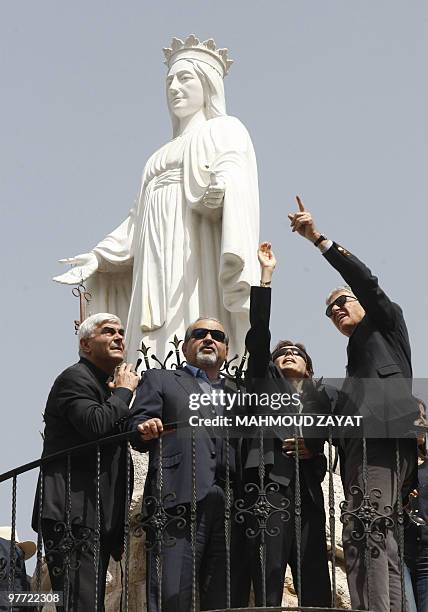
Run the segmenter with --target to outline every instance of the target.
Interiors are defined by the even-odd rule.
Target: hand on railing
[[[159,438],[163,431],[163,426],[162,421],[158,418],[151,418],[144,422],[139,424],[137,427],[141,438],[144,442]]]

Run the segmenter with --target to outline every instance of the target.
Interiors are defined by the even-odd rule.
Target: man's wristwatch
[[[271,281],[267,281],[267,282],[260,281],[260,286],[263,287],[270,287],[271,285]]]
[[[317,240],[313,243],[315,247],[318,247],[320,243],[328,239],[326,238],[327,237],[322,234],[321,233]]]

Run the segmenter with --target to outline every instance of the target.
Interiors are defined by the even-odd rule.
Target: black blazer
[[[271,289],[253,286],[251,290],[250,307],[250,329],[246,337],[246,345],[249,355],[247,374],[247,388],[253,392],[261,392],[266,391],[293,394],[295,390],[270,359],[270,341],[271,337],[269,329],[271,298]],[[288,429],[278,427],[273,430],[274,437],[264,438],[264,450],[265,462],[269,470],[269,478],[285,487],[293,480],[295,473],[295,460],[285,456],[282,450],[282,441],[293,433]],[[314,454],[313,458],[300,461],[300,473],[314,501],[323,507],[323,497],[320,483],[326,474],[326,459],[323,453],[324,439],[310,438],[305,440],[306,445]],[[303,413],[331,413],[331,399],[323,386],[314,384],[311,380],[306,380],[303,387],[302,397]],[[247,441],[248,452],[245,463],[245,469],[256,468],[259,463],[259,440],[255,438]],[[293,408],[283,408],[276,413],[293,412]]]
[[[407,329],[401,308],[390,300],[378,284],[378,280],[360,260],[338,244],[334,243],[324,254],[328,262],[338,271],[357,297],[366,314],[357,326],[349,339],[347,350],[347,377],[341,397],[340,408],[344,414],[351,414],[358,409],[368,421],[364,434],[375,437],[399,431],[401,426],[410,425],[417,416],[417,406],[411,394],[412,380],[411,351]]]
[[[45,427],[42,457],[91,441],[119,433],[119,421],[130,414],[128,406],[132,398],[132,392],[124,388],[116,389],[112,392],[107,385],[108,375],[94,366],[91,362],[82,358],[79,362],[68,368],[58,376],[50,392],[44,414]],[[107,445],[101,448],[100,482],[100,506],[102,531],[114,534],[119,551],[123,537],[123,526],[125,511],[127,442],[113,445]],[[96,453],[94,449],[71,456],[71,520],[94,529],[96,516]],[[65,513],[67,460],[63,458],[47,463],[43,468],[43,493],[42,518],[58,521],[65,521]],[[32,521],[33,529],[38,530],[39,484],[37,489]]]
[[[143,381],[138,387],[128,427],[131,431],[136,429],[138,424],[155,417],[161,419],[163,424],[178,423],[175,429],[162,435],[162,456],[163,482],[162,497],[169,495],[164,500],[164,506],[169,507],[192,502],[192,442],[189,418],[197,415],[207,418],[213,418],[215,411],[212,406],[202,406],[197,412],[189,409],[189,395],[202,393],[196,378],[189,372],[184,369],[171,370],[151,369],[145,373]],[[196,497],[198,502],[204,498],[215,481],[219,473],[219,466],[225,466],[225,444],[218,444],[219,440],[214,429],[203,427],[194,428],[195,436]],[[143,452],[149,451],[149,464],[144,493],[145,497],[157,495],[158,486],[159,458],[159,440],[144,442],[140,441],[135,442],[135,448]],[[235,479],[235,449],[231,443],[229,456],[230,474],[231,479]],[[231,393],[234,391],[225,389]]]

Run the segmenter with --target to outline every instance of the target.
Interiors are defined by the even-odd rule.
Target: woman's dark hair
[[[301,350],[305,354],[307,371],[310,377],[312,377],[314,373],[313,368],[312,360],[305,347],[302,343],[296,343],[290,340],[282,340],[278,342],[278,343],[272,351],[271,356],[272,361],[275,361],[280,354],[281,350],[285,347],[290,346],[295,346]]]

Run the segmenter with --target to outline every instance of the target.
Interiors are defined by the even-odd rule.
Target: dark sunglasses
[[[200,328],[196,328],[191,331],[191,337],[198,340],[206,337],[208,333],[210,334],[212,339],[218,342],[225,343],[226,341],[226,335],[223,331],[214,329]]]
[[[328,318],[331,318],[332,314],[333,308],[336,304],[339,308],[343,307],[346,302],[349,301],[358,301],[358,298],[355,297],[350,295],[343,294],[339,296],[334,300],[334,301],[327,306],[325,313]]]
[[[302,350],[295,346],[286,346],[276,351],[272,357],[274,362],[278,357],[288,354],[286,353],[290,353],[295,356],[299,356],[304,359],[305,362],[307,362],[307,357],[303,350]]]

